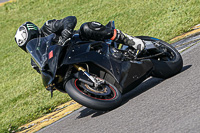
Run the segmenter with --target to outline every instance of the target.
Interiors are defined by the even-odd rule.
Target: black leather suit
[[[79,33],[81,39],[84,40],[91,40],[102,41],[106,39],[110,39],[123,44],[131,45],[136,44],[128,38],[119,30],[113,29],[111,27],[102,25],[101,23],[97,22],[87,22],[83,24],[82,24],[79,31],[75,31]],[[77,21],[76,17],[74,16],[69,16],[65,18],[60,20],[52,19],[54,20],[49,20],[41,27],[40,31],[41,37],[44,37],[54,33],[56,34],[56,38],[54,40],[55,43],[59,45],[67,45],[67,43],[71,38],[74,33],[75,33],[74,29],[76,25]],[[31,60],[31,64],[33,68],[37,70],[38,73],[39,71],[39,70],[37,66],[33,60]]]
[[[57,20],[55,19],[46,21],[44,25],[42,26],[40,30],[41,32],[41,36],[44,37],[49,35],[53,33],[55,33],[57,35],[55,40],[54,41],[61,43],[63,43],[73,35],[73,32],[77,22],[77,20],[75,16],[69,16],[63,19],[59,20]]]
[[[60,43],[60,45],[72,37],[72,34],[73,36],[75,25],[76,27],[77,20],[75,16],[69,16],[65,18],[60,20],[52,19],[54,20],[49,20],[44,24],[40,30],[41,32],[41,36],[44,37],[54,33],[57,35],[55,41],[56,42]],[[81,38],[85,40],[99,40],[110,39],[113,35],[113,29],[112,29],[97,22],[87,22],[83,24],[82,25],[78,31],[78,34],[79,32]]]

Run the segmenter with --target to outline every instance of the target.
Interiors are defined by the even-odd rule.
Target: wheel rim
[[[76,79],[74,83],[76,87],[79,91],[85,95],[94,99],[103,100],[111,100],[115,98],[117,93],[116,92],[115,90],[112,86],[108,84],[104,85],[106,87],[102,88],[99,88],[95,89],[88,85],[83,83],[77,79]]]
[[[164,57],[163,55],[161,58],[161,60],[164,61],[172,61],[176,59],[176,55],[174,50],[168,46],[165,45],[161,43],[159,44],[163,45],[159,48],[163,51],[165,51]]]

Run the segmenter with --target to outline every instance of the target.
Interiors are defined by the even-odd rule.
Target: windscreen
[[[29,42],[26,47],[27,51],[31,54],[32,58],[34,61],[38,66],[38,67],[42,68],[45,64],[47,60],[47,49],[50,45],[53,37],[54,37],[53,33],[52,35],[50,35],[46,37],[42,37],[34,39]]]

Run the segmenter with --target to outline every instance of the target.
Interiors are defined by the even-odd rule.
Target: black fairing
[[[111,62],[114,74],[114,75],[117,79],[118,83],[120,84],[121,88],[124,88],[121,90],[119,90],[123,93],[125,93],[129,91],[137,86],[147,78],[150,74],[152,70],[153,65],[150,60],[134,61],[126,61],[120,62],[122,61],[116,61],[116,59],[112,58],[111,57]]]
[[[152,62],[150,60],[132,61],[120,61],[122,60],[116,58],[111,54],[110,49],[110,45],[104,42],[100,41],[82,42],[84,41],[75,41],[72,43],[74,43],[69,50],[64,59],[62,65],[66,65],[82,63],[89,63],[91,62],[102,69],[107,73],[111,75],[112,76],[105,80],[107,80],[114,84],[117,84],[119,90],[123,93],[124,93],[132,89],[138,85],[149,76],[153,66]],[[76,39],[73,40],[79,40],[76,35]],[[113,83],[112,80],[116,80]],[[113,79],[110,78],[115,78]]]
[[[62,49],[62,47],[58,45],[52,45],[52,39],[53,39],[55,35],[53,34],[50,35],[46,37],[34,39],[29,42],[26,47],[27,51],[31,54],[32,58],[39,68],[41,72],[42,80],[43,78],[43,83],[45,87],[49,86],[51,84],[55,77],[58,65],[58,63],[60,52]]]
[[[79,35],[74,35],[71,44],[68,45],[67,52],[62,52],[64,47],[57,45],[52,45],[51,43],[54,36],[53,33],[49,36],[37,39],[34,39],[27,44],[27,50],[31,55],[33,59],[40,69],[43,81],[44,86],[47,87],[53,82],[58,71],[62,71],[62,73],[66,73],[66,69],[62,69],[70,66],[68,65],[79,64],[84,63],[91,64],[90,69],[91,70],[97,71],[101,70],[103,74],[102,78],[106,79],[106,80],[114,85],[123,93],[124,93],[132,89],[138,85],[147,78],[152,70],[153,66],[152,62],[150,60],[132,61],[122,61],[113,56],[110,50],[111,46],[107,43],[102,41],[82,41],[79,39]],[[62,59],[61,56],[59,56],[62,55]]]

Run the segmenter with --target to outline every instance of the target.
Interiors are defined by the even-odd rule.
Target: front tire
[[[85,89],[85,87],[88,87],[93,88],[88,85],[84,83],[83,83],[77,79],[72,78],[72,79],[68,81],[65,85],[65,89],[69,96],[77,102],[87,107],[92,109],[105,111],[110,110],[111,110],[117,107],[121,104],[121,100],[122,100],[121,94],[115,86],[107,82],[106,84],[107,90],[110,90],[108,94],[106,91],[101,92],[103,93],[97,93],[101,91],[94,92],[96,91],[93,92],[89,90]]]

